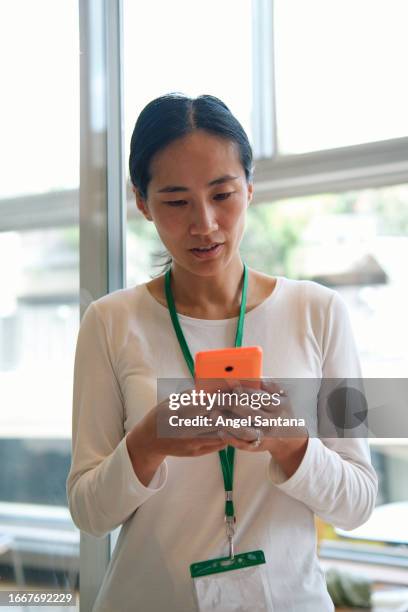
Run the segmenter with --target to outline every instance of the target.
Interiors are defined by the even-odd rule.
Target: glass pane
[[[0,118],[2,138],[0,205],[0,260],[2,264],[2,294],[0,304],[0,381],[2,404],[0,412],[0,581],[2,590],[47,590],[78,589],[79,559],[79,532],[73,524],[67,506],[65,484],[70,464],[71,440],[72,383],[75,343],[79,326],[79,229],[77,225],[79,166],[79,52],[78,3],[73,0],[36,0],[8,0],[0,4],[0,42],[2,57],[8,59],[2,74],[2,97],[3,111]],[[60,609],[79,609],[79,596],[76,605]]]
[[[242,244],[242,251],[249,264],[272,274],[282,274],[295,278],[308,278],[337,289],[348,304],[362,361],[364,377],[405,377],[408,370],[408,330],[405,320],[408,309],[408,293],[406,289],[406,262],[408,258],[408,185],[307,197],[250,207],[248,225]]]
[[[408,18],[408,3],[404,0],[358,0],[307,0],[275,0],[275,39],[277,116],[279,147],[281,153],[296,153],[333,148],[368,142],[400,137],[408,135],[408,82],[405,77],[408,48],[406,25]]]
[[[128,152],[131,134],[138,115],[144,106],[155,97],[175,90],[189,95],[212,94],[222,99],[241,122],[251,138],[252,80],[251,0],[242,0],[238,3],[233,0],[210,0],[198,3],[187,0],[136,2],[132,0],[124,0],[124,83],[126,152]]]
[[[0,197],[77,187],[79,179],[79,132],[71,127],[78,124],[79,110],[79,76],[78,3],[73,0],[35,0],[3,0],[0,5],[0,52],[2,59],[2,111],[0,118],[2,179],[0,185]]]

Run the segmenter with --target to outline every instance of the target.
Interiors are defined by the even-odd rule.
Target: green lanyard
[[[233,557],[232,539],[234,532],[235,515],[232,497],[235,448],[229,445],[226,450],[219,451],[221,465],[226,496],[225,507],[225,513],[227,525],[227,535],[230,542],[230,556]],[[170,284],[171,268],[165,273],[165,290],[168,307],[175,332],[188,367],[193,378],[195,377],[194,365],[194,361],[186,341],[180,325]],[[235,347],[240,347],[242,343],[243,332],[247,293],[248,277],[247,267],[244,262],[243,267],[243,281],[240,310],[235,340]]]

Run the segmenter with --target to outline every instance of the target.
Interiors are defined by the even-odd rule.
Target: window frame
[[[79,194],[81,319],[90,302],[108,293],[124,287],[126,275],[126,224],[124,155],[122,120],[123,116],[123,16],[121,0],[92,0],[79,3],[80,49],[80,182]],[[106,572],[115,540],[116,531],[100,539],[80,531],[80,612],[90,612]]]

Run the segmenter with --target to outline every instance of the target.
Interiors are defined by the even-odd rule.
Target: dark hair
[[[150,179],[150,164],[153,156],[172,142],[198,129],[204,130],[218,136],[234,141],[238,145],[240,158],[247,180],[251,180],[253,169],[252,165],[253,161],[252,150],[247,135],[239,122],[221,100],[211,95],[202,95],[194,99],[178,93],[169,93],[153,100],[143,109],[138,118],[132,134],[129,167],[132,184],[137,188],[143,198],[147,198],[147,190]]]
[[[155,154],[177,139],[181,138],[194,131],[199,129],[234,142],[238,145],[240,159],[248,182],[252,180],[253,168],[253,156],[251,146],[244,129],[225,104],[215,96],[203,95],[193,98],[180,93],[170,93],[157,98],[147,104],[140,114],[136,122],[131,139],[129,166],[131,182],[143,198],[147,198],[148,185],[151,179],[150,170],[151,161]],[[171,257],[166,262],[165,267],[172,262]]]

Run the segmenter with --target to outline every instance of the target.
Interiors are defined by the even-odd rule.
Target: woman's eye
[[[165,201],[164,203],[169,205],[170,206],[179,206],[183,205],[187,203],[185,200],[177,200],[175,201]]]
[[[216,194],[216,196],[214,196],[214,199],[219,200],[225,200],[229,198],[234,192],[223,192],[225,193]]]
[[[189,203],[185,200],[173,200],[169,201],[164,201],[164,203],[170,206],[176,207],[181,206],[188,204]],[[216,194],[214,197],[215,200],[220,201],[228,199],[234,192],[224,192],[222,193]]]

